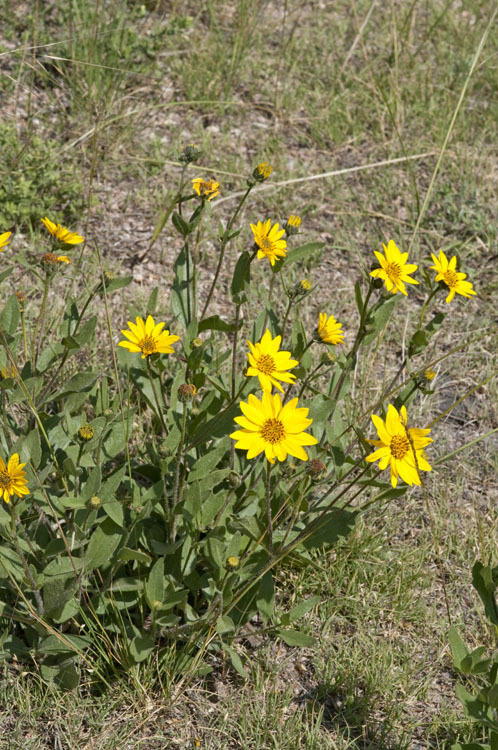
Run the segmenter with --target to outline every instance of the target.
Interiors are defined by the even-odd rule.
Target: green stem
[[[438,286],[435,286],[429,295],[426,301],[423,306],[417,327],[417,330],[420,330],[429,304],[430,302],[437,292],[439,288]]]
[[[368,303],[374,288],[374,279],[370,279],[369,286],[366,297],[364,301],[358,329],[353,347],[347,356],[347,361],[335,387],[334,392],[331,396],[332,400],[336,400],[340,395],[341,389],[343,385],[349,369],[355,360],[358,349],[365,334],[364,327],[368,314]]]
[[[292,306],[293,300],[294,302],[293,298],[290,298],[287,307],[281,329],[282,340],[284,340],[285,335],[285,331],[289,315]]]
[[[35,327],[33,333],[31,348],[31,355],[33,372],[36,366],[36,360],[38,348],[37,343],[37,337],[43,317],[44,318],[50,282],[50,271],[47,270],[45,275],[44,290],[42,301],[39,314],[35,324]]]
[[[304,380],[298,395],[298,399],[301,398],[306,387],[314,377],[316,374],[325,364],[323,361],[320,361],[314,369]]]
[[[148,357],[146,357],[147,371],[149,379],[154,396],[155,401],[158,413],[165,435],[168,435],[167,427],[165,422],[162,408],[160,405],[158,396],[153,379],[152,374],[151,366]]]
[[[231,384],[231,402],[234,402],[236,391],[236,373],[237,351],[238,329],[240,311],[241,305],[237,304],[236,306],[235,315],[233,340],[232,351],[232,361]],[[235,442],[231,440],[230,463],[230,467],[233,471],[235,459]]]
[[[214,278],[210,289],[201,315],[201,319],[204,319],[212,297],[214,290],[216,287],[219,275],[222,266],[227,243],[228,245],[230,231],[244,203],[252,189],[253,185],[251,184],[242,197],[232,217],[228,223],[222,238],[219,253],[219,259]]]
[[[16,527],[15,508],[13,502],[10,504],[11,516],[11,533],[14,546],[22,564],[26,576],[33,590],[33,592],[37,605],[38,613],[42,616],[44,612],[44,604],[39,590],[29,568],[29,566],[24,554],[20,546],[18,539]]]
[[[187,419],[187,412],[188,408],[187,403],[183,403],[183,413],[182,418],[181,433],[175,460],[175,477],[173,495],[173,500],[170,523],[170,543],[174,543],[176,535],[176,511],[178,503],[181,501],[180,484],[180,470],[182,462],[183,449],[184,445]]]
[[[20,314],[21,318],[22,332],[23,340],[24,356],[26,362],[28,359],[28,349],[26,329],[25,322],[24,309],[21,309]]]
[[[267,515],[268,529],[269,551],[272,556],[274,552],[273,541],[273,525],[272,521],[271,500],[271,489],[270,480],[272,464],[269,462],[267,462],[266,478],[265,489],[266,507]]]

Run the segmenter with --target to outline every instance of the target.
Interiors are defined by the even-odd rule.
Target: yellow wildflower
[[[375,278],[379,278],[384,280],[387,290],[394,294],[398,291],[405,295],[408,295],[404,283],[418,284],[419,282],[408,275],[412,273],[419,267],[414,264],[405,264],[409,253],[401,253],[392,239],[387,246],[383,244],[385,256],[375,250],[374,252],[382,268],[373,270],[369,275]]]
[[[293,383],[296,376],[286,371],[300,364],[297,360],[292,359],[289,351],[278,351],[283,337],[277,336],[273,339],[268,328],[259,343],[254,344],[247,340],[250,350],[247,355],[250,365],[245,375],[258,377],[261,387],[265,391],[271,391],[273,386],[283,393],[279,380],[286,383]]]
[[[446,299],[447,304],[451,302],[456,293],[468,298],[476,295],[471,282],[465,281],[467,274],[456,271],[457,257],[453,256],[449,261],[441,249],[437,258],[433,253],[431,255],[434,265],[429,268],[436,270],[436,282],[443,281],[448,287],[450,291]]]
[[[50,234],[54,236],[61,241],[67,244],[76,245],[74,244],[79,244],[84,241],[84,238],[76,233],[70,231],[66,228],[53,222],[46,217],[41,219],[42,222],[46,227]],[[65,255],[60,257],[66,257]]]
[[[15,494],[19,497],[29,494],[27,483],[23,469],[26,463],[19,463],[19,455],[15,453],[9,458],[7,466],[2,458],[0,458],[0,495],[6,503],[10,503],[10,497]]]
[[[164,321],[156,324],[153,317],[149,315],[145,321],[140,317],[136,317],[136,323],[128,321],[129,330],[123,330],[121,331],[129,341],[120,341],[118,345],[132,352],[142,353],[142,359],[154,353],[172,353],[174,350],[171,344],[180,339],[178,335],[170,335],[169,330],[162,330],[165,325]]]
[[[258,221],[257,225],[251,224],[250,225],[254,235],[254,240],[258,248],[257,258],[262,258],[267,257],[273,267],[277,260],[286,256],[286,249],[287,245],[286,241],[280,238],[285,234],[285,229],[280,230],[277,222],[271,228],[271,220],[269,219],[265,222]]]

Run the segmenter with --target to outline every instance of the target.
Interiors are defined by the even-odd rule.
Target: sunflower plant
[[[0,390],[2,413],[0,452],[0,563],[1,612],[13,625],[1,644],[5,652],[36,660],[43,677],[70,688],[89,667],[106,679],[109,668],[130,670],[161,655],[173,680],[210,671],[210,652],[221,648],[241,675],[246,675],[235,637],[248,622],[293,646],[312,646],[313,639],[297,627],[298,620],[320,603],[316,596],[287,611],[277,582],[283,565],[310,565],[315,555],[349,534],[362,507],[394,499],[429,480],[433,452],[429,425],[410,416],[418,395],[431,393],[435,372],[424,353],[447,313],[437,310],[426,320],[440,289],[468,297],[475,295],[465,275],[442,252],[421,269],[390,239],[382,254],[374,248],[353,290],[358,317],[346,319],[339,294],[315,304],[315,286],[302,273],[322,250],[322,242],[300,242],[306,224],[298,217],[259,216],[248,208],[251,190],[271,177],[272,167],[263,161],[249,175],[235,208],[217,227],[215,263],[206,274],[202,245],[211,230],[212,210],[225,187],[213,177],[189,179],[188,170],[202,153],[191,145],[180,156],[180,176],[172,200],[159,217],[148,252],[168,225],[181,246],[173,265],[172,288],[154,289],[146,304],[119,312],[108,304],[112,293],[129,285],[132,276],[116,278],[103,267],[98,243],[93,243],[101,277],[82,288],[81,262],[90,249],[79,230],[44,216],[45,252],[28,258],[36,294],[31,298],[22,292],[8,296],[0,316]],[[371,410],[358,415],[351,396],[354,372],[360,360],[380,345],[393,317],[398,318],[413,286],[426,294],[393,381],[379,385]],[[16,253],[16,238],[0,227],[1,258]],[[89,352],[96,349],[105,366],[94,366]]]

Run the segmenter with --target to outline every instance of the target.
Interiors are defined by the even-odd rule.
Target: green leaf
[[[113,520],[116,524],[122,528],[124,528],[125,524],[125,516],[122,502],[118,500],[108,501],[103,503],[102,507],[107,516]]]
[[[317,596],[313,596],[301,602],[292,608],[288,614],[290,623],[294,622],[302,617],[321,602],[321,597]]]
[[[355,299],[356,303],[360,316],[361,317],[363,310],[363,301],[361,289],[361,285],[359,281],[358,280],[355,284],[354,290],[355,294]]]
[[[482,703],[477,697],[469,692],[464,686],[459,683],[456,686],[455,691],[458,698],[463,705],[466,716],[475,720],[487,727],[492,729],[496,728],[496,724],[494,722],[493,712],[491,708]]]
[[[495,625],[498,626],[498,608],[494,592],[496,590],[498,578],[498,567],[492,568],[488,566],[483,566],[481,562],[476,561],[472,569],[472,582],[474,587],[477,591],[484,605],[487,618]]]
[[[308,550],[325,545],[329,546],[335,543],[341,537],[348,536],[354,526],[357,514],[359,513],[345,510],[333,510],[324,515],[316,525],[311,523],[311,531],[308,537],[302,542],[302,546]]]
[[[451,626],[449,630],[449,638],[450,646],[453,658],[453,664],[457,669],[461,669],[460,665],[462,661],[469,653],[466,645],[460,636],[457,630],[454,626]]]
[[[138,550],[134,550],[127,547],[123,547],[120,551],[117,559],[124,561],[131,560],[135,560],[142,563],[150,564],[151,560],[150,555]]]
[[[145,591],[148,604],[153,609],[155,602],[164,602],[164,558],[159,558],[152,567],[145,585]]]
[[[25,462],[31,461],[34,467],[38,468],[41,460],[42,454],[41,444],[39,432],[37,428],[31,430],[25,439],[23,445],[22,461]]]
[[[92,469],[90,473],[87,481],[81,491],[81,497],[87,500],[94,496],[98,495],[101,485],[101,470],[99,466],[97,466]]]
[[[110,518],[106,518],[99,527],[95,530],[90,539],[85,556],[88,567],[91,570],[112,562],[113,555],[121,541],[124,534],[123,530]]]
[[[213,330],[232,333],[235,329],[235,324],[226,322],[218,315],[213,315],[199,322],[198,329],[198,334],[208,330]],[[242,327],[244,321],[239,320],[238,330]]]
[[[192,231],[190,227],[188,222],[187,222],[181,217],[179,213],[175,211],[172,215],[172,222],[175,227],[180,234],[185,237]]]
[[[304,647],[310,648],[315,646],[316,642],[315,638],[311,636],[295,630],[282,629],[278,629],[277,633],[287,645],[291,646]]]
[[[282,265],[289,265],[299,261],[307,260],[314,257],[317,251],[323,248],[325,243],[320,241],[315,242],[310,242],[291,250],[287,253],[286,257],[282,259]]]
[[[155,646],[154,640],[148,636],[137,636],[131,640],[129,644],[129,653],[135,663],[138,663],[146,659],[153,650]]]
[[[8,298],[0,317],[0,322],[3,329],[7,334],[13,335],[17,328],[19,322],[20,316],[19,302],[15,293],[8,297]]]
[[[219,634],[224,635],[222,634],[230,633],[235,631],[235,625],[232,619],[227,615],[219,616],[216,622],[216,630]]]
[[[273,578],[270,570],[261,579],[256,600],[256,604],[265,625],[274,616],[275,598]]]
[[[76,393],[89,391],[94,385],[100,373],[98,372],[87,371],[78,373],[70,378],[53,396],[52,399],[57,399],[71,393]]]
[[[59,620],[66,605],[75,593],[78,587],[78,583],[73,571],[70,575],[57,575],[49,578],[43,586],[42,590],[43,592],[44,614],[47,618]]]
[[[123,288],[129,285],[133,280],[133,276],[125,276],[105,281],[105,287],[107,294],[112,292]]]
[[[225,643],[222,643],[222,649],[227,653],[230,658],[232,665],[239,675],[245,679],[248,679],[249,676],[243,665],[240,657],[236,651]]]
[[[250,268],[252,256],[248,251],[243,251],[239,257],[235,267],[231,285],[231,292],[232,298],[235,303],[239,303],[244,301],[241,296],[250,284]]]
[[[196,461],[189,476],[189,481],[194,481],[202,479],[218,465],[222,459],[228,452],[230,448],[230,442],[229,438],[225,438],[217,442],[216,447],[212,446],[211,447],[208,453],[207,453]]]
[[[361,345],[368,345],[374,341],[387,324],[393,312],[397,299],[398,294],[390,298],[381,297],[377,303],[373,307],[367,317],[366,326],[367,333],[363,337],[361,341]]]
[[[188,325],[187,301],[186,262],[185,249],[183,248],[177,257],[174,264],[174,278],[171,293],[171,306],[173,314],[182,322],[186,329]]]

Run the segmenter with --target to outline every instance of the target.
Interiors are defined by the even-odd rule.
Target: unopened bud
[[[315,480],[319,479],[325,475],[327,471],[326,465],[319,459],[313,459],[306,465],[306,472],[311,478]]]
[[[194,162],[198,160],[202,154],[202,152],[197,145],[193,144],[189,144],[184,148],[179,157],[179,161],[183,164],[187,165]]]
[[[94,436],[94,428],[88,424],[83,425],[78,431],[78,435],[81,440],[86,441],[91,440]]]
[[[229,556],[227,560],[227,566],[231,568],[235,568],[239,566],[240,562],[240,558],[237,556]]]
[[[196,385],[190,384],[183,383],[185,384],[180,385],[178,389],[178,397],[181,402],[184,403],[190,402],[197,393]]]
[[[95,495],[90,498],[88,502],[91,508],[94,509],[98,509],[101,505],[102,504],[101,499],[97,496]]]
[[[263,182],[268,179],[274,169],[270,165],[265,162],[260,162],[257,166],[253,171],[252,176],[256,182]]]

